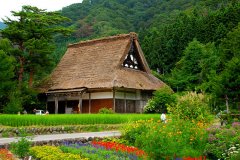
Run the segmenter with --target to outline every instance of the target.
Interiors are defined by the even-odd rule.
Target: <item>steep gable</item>
[[[42,88],[46,91],[66,89],[87,88],[108,88],[119,87],[140,89],[147,90],[155,90],[165,84],[150,74],[150,70],[145,59],[135,33],[131,33],[129,34],[123,34],[115,36],[87,41],[82,42],[69,45],[67,51],[56,68],[51,74],[49,79],[45,83]]]

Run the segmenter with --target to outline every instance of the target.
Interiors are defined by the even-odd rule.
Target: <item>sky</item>
[[[10,17],[11,17],[11,11],[20,11],[22,6],[25,5],[29,5],[38,7],[40,9],[45,9],[48,11],[54,11],[62,9],[62,8],[70,5],[74,3],[80,3],[83,1],[81,0],[0,0],[0,22],[2,18],[5,18],[5,16]]]

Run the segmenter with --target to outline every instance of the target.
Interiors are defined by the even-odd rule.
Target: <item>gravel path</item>
[[[82,138],[86,138],[86,139],[90,137],[110,137],[119,136],[122,134],[118,131],[106,131],[104,132],[94,132],[80,133],[62,134],[44,135],[36,135],[29,138],[29,140],[34,142],[39,141],[45,141],[56,140],[67,139]],[[8,144],[12,142],[15,142],[20,138],[18,137],[14,138],[0,138],[0,145]]]

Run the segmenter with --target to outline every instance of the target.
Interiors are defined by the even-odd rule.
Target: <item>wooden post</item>
[[[59,113],[58,112],[58,98],[59,97],[55,96],[55,114]]]
[[[80,113],[82,113],[82,93],[81,93],[79,98],[79,102],[78,106],[80,109]]]
[[[113,110],[115,113],[115,89],[113,87]]]
[[[89,115],[91,112],[91,93],[89,91]]]
[[[67,110],[67,100],[65,100],[65,114]]]
[[[48,109],[48,97],[47,97],[46,104],[46,112]],[[47,93],[46,95],[47,96]]]
[[[124,112],[125,114],[127,109],[126,96],[126,92],[124,90]]]

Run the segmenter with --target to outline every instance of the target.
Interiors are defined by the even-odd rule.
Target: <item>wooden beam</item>
[[[127,109],[126,96],[126,92],[124,92],[124,112],[125,114]]]
[[[91,92],[89,92],[89,115],[91,112]]]
[[[55,114],[59,113],[58,112],[58,98],[59,97],[55,96]]]
[[[113,87],[113,110],[115,113],[115,89]]]
[[[82,94],[80,94],[78,107],[80,108],[80,113],[82,113]]]
[[[65,100],[65,114],[67,110],[67,100]]]

